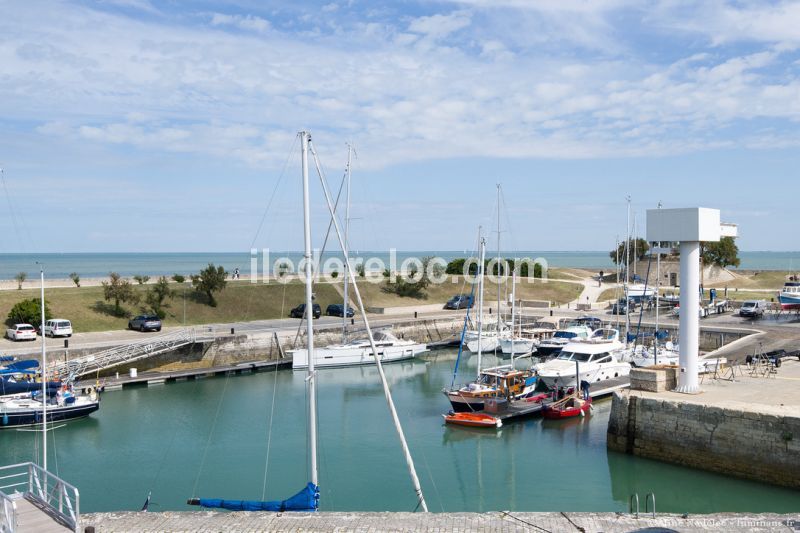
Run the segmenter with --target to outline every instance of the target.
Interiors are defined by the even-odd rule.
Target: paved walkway
[[[741,532],[796,532],[800,527],[800,513],[793,515],[764,514],[758,515],[733,514],[695,515],[685,517],[678,515],[658,515],[654,518],[613,513],[521,513],[497,512],[480,514],[476,513],[340,513],[192,512],[117,512],[86,515],[82,516],[82,527],[91,526],[101,532],[124,531],[136,532],[143,531],[202,532],[235,531],[278,531],[395,532],[530,532],[551,533],[560,532],[609,533],[643,531],[653,532],[706,532],[710,531]]]

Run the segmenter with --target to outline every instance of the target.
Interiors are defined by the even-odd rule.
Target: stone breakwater
[[[800,390],[797,385],[800,374],[800,362],[789,361],[772,377],[754,377],[742,368],[736,380],[706,380],[700,395],[686,395],[670,392],[635,390],[616,392],[613,397],[607,435],[607,447],[612,450],[793,488],[800,488]],[[638,386],[633,379],[632,387]]]

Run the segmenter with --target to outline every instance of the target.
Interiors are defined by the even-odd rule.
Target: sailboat
[[[0,396],[0,429],[39,425],[43,425],[43,430],[46,436],[47,422],[64,421],[85,417],[98,410],[100,405],[100,396],[93,388],[88,395],[76,394],[70,382],[47,381],[46,338],[42,335],[42,359],[40,372],[36,372],[36,367],[40,365],[34,361],[23,361],[7,363],[0,374],[4,374],[1,386],[4,395]],[[41,272],[41,323],[45,323],[44,304],[44,271],[42,267]],[[39,373],[41,377],[40,382],[31,381],[30,376]]]
[[[497,311],[496,320],[492,321],[485,321],[481,323],[482,328],[480,332],[474,331],[467,331],[465,339],[469,350],[473,353],[487,351],[494,351],[500,348],[502,340],[508,338],[512,334],[507,325],[502,318],[500,310],[500,284],[498,280],[497,289]],[[500,196],[501,186],[497,183],[497,255],[496,264],[498,279],[501,274],[500,239]]]
[[[349,253],[344,253],[344,268],[342,330],[342,343],[315,349],[314,355],[315,359],[314,363],[316,368],[339,367],[374,364],[376,352],[383,363],[407,360],[427,351],[427,345],[409,340],[399,339],[387,330],[375,332],[375,340],[378,351],[373,351],[369,338],[362,337],[348,342],[346,325],[348,321],[350,273]],[[344,235],[344,244],[349,248],[350,199],[352,155],[352,146],[348,144],[348,156],[345,175],[347,193]],[[308,369],[309,350],[302,348],[288,351],[292,358],[292,368],[296,370]]]
[[[306,337],[308,357],[307,375],[308,405],[309,470],[311,479],[302,490],[286,500],[266,501],[232,500],[201,498],[192,498],[186,502],[190,505],[197,505],[207,508],[221,508],[231,510],[254,511],[295,511],[316,512],[319,507],[320,493],[318,479],[317,440],[317,374],[315,370],[314,325],[313,313],[308,313],[306,319]],[[304,237],[305,289],[305,299],[306,309],[313,309],[313,274],[310,217],[310,203],[308,169],[308,161],[309,151],[313,154],[318,173],[320,177],[325,198],[341,248],[346,258],[348,253],[348,247],[342,236],[333,203],[311,142],[311,135],[307,132],[303,131],[298,134],[301,140],[301,156],[303,191]],[[381,380],[389,409],[401,444],[417,498],[419,507],[427,513],[428,509],[407,443],[394,404],[380,358],[373,358]],[[373,334],[367,319],[363,302],[351,269],[347,269],[347,274],[352,284],[369,341],[373,352],[378,352]]]
[[[494,398],[506,398],[510,400],[523,398],[533,393],[536,386],[536,379],[531,372],[516,370],[512,364],[483,369],[481,367],[483,350],[480,342],[477,348],[477,358],[478,374],[476,380],[460,388],[443,391],[455,412],[480,411],[484,409],[486,400]],[[485,239],[481,238],[480,245],[480,261],[478,267],[478,335],[482,334],[483,316],[483,299]]]
[[[516,327],[516,285],[517,265],[515,259],[515,265],[512,271],[512,289],[511,324],[510,333],[507,337],[500,339],[500,347],[503,354],[509,354],[513,357],[517,355],[529,355],[533,353],[538,346],[540,341],[536,336],[536,332],[528,330],[523,333],[521,322],[518,329]]]

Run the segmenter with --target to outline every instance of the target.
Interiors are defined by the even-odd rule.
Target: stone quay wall
[[[749,479],[800,489],[800,417],[771,413],[768,409],[729,408],[684,401],[677,401],[637,395],[636,391],[614,392],[607,434],[607,447],[613,450]]]

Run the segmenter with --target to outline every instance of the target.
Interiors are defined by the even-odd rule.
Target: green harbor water
[[[72,422],[53,431],[48,439],[50,469],[81,490],[81,512],[138,510],[152,490],[151,511],[198,509],[184,504],[189,497],[237,499],[284,499],[302,488],[308,480],[306,423],[305,372],[285,371],[215,378],[105,393],[100,411],[85,420]],[[498,431],[444,427],[441,414],[450,407],[440,390],[450,384],[455,352],[435,352],[422,359],[385,366],[394,397],[431,511],[626,511],[630,494],[639,492],[643,510],[645,493],[655,492],[658,512],[796,512],[800,507],[799,492],[606,451],[605,440],[611,400],[598,401],[590,417],[554,422],[535,417],[509,423]],[[417,504],[375,368],[356,367],[319,371],[319,450],[322,511],[412,511]],[[38,433],[6,430],[0,432],[0,465],[33,460],[40,443]],[[466,381],[475,370],[475,357],[463,364],[460,381]]]

